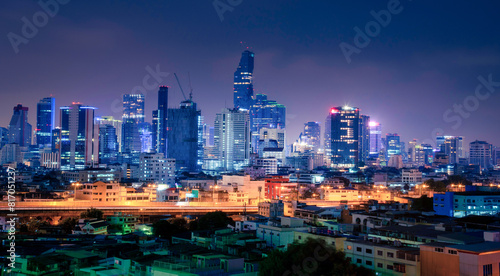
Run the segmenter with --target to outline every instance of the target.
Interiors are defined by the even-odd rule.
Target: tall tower
[[[217,114],[214,125],[214,133],[215,155],[219,162],[222,169],[230,171],[235,171],[240,169],[249,163],[250,151],[250,127],[248,111],[232,109],[223,109],[222,112]]]
[[[369,158],[370,146],[370,126],[369,128],[370,121],[370,117],[365,115],[360,115],[359,118],[359,161],[362,162],[367,162],[365,161]]]
[[[20,104],[19,104],[13,108],[13,114],[9,126],[8,138],[9,143],[16,143],[22,147],[31,145],[31,138],[32,128],[28,121],[28,107],[24,107]]]
[[[492,150],[492,145],[484,141],[480,141],[476,140],[476,141],[470,143],[469,145],[470,163],[474,165],[478,165],[479,166],[481,170],[488,169],[492,166],[492,161],[491,163],[492,158],[491,154]]]
[[[249,110],[252,104],[253,88],[253,81],[254,57],[254,53],[247,50],[243,52],[237,69],[234,74],[234,109],[242,109]]]
[[[167,125],[168,115],[167,117],[168,109],[168,86],[160,86],[158,93],[158,109],[153,112],[153,145],[157,153],[162,153],[166,158],[167,154]]]
[[[250,116],[250,120],[252,136],[252,147],[254,153],[258,152],[259,138],[261,128],[276,129],[285,129],[286,123],[286,108],[283,104],[279,104],[275,101],[267,99],[267,95],[263,94],[257,94],[252,102],[249,115]]]
[[[304,130],[303,134],[309,139],[310,143],[310,145],[314,148],[312,149],[316,152],[319,150],[321,141],[320,142],[321,137],[321,135],[320,137],[321,131],[320,124],[317,122],[308,122],[304,124]]]
[[[338,167],[353,167],[357,165],[359,160],[359,151],[360,147],[359,142],[360,122],[359,109],[354,107],[344,106],[342,107],[331,108],[330,113],[326,119],[327,124],[324,128],[329,132],[325,134],[325,139],[329,139],[329,141],[325,141],[325,145],[330,147],[329,149],[325,148],[325,152],[329,152],[333,166]]]
[[[127,94],[123,96],[123,110],[124,108],[122,119],[122,153],[139,153],[141,150],[141,144],[139,130],[139,125],[144,122],[144,94]]]
[[[37,105],[37,121],[36,136],[37,146],[51,145],[51,133],[55,126],[55,98],[51,97],[47,97],[40,100]]]
[[[94,115],[95,107],[83,106],[79,103],[74,103],[70,106],[65,106],[60,108],[61,141],[61,170],[83,169],[86,167],[92,167],[98,164],[99,156],[99,130],[98,125],[94,125]]]

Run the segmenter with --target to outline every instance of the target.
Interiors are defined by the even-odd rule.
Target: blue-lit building
[[[308,122],[304,124],[303,136],[304,134],[305,138],[306,136],[309,143],[313,150],[313,151],[317,152],[320,148],[321,144],[321,130],[320,123],[316,122]]]
[[[332,165],[335,167],[352,167],[357,166],[359,161],[360,137],[360,119],[359,108],[344,106],[342,107],[331,108],[326,120],[325,129],[325,152],[331,159]]]
[[[167,114],[168,110],[168,86],[160,86],[158,93],[158,109],[153,112],[153,122],[152,131],[153,141],[152,146],[156,153],[162,153],[166,158],[167,150],[167,122],[168,118]]]
[[[386,147],[386,152],[387,160],[388,160],[394,155],[401,155],[402,151],[401,149],[401,145],[400,136],[396,133],[388,133],[385,140],[386,142],[385,149]]]
[[[32,126],[28,122],[28,107],[24,107],[20,104],[19,104],[13,108],[13,114],[11,120],[9,124],[8,137],[8,143],[16,143],[21,147],[25,147],[31,145],[31,140]]]
[[[484,141],[480,141],[476,140],[469,144],[469,155],[470,164],[479,166],[481,170],[488,169],[492,167],[492,145]]]
[[[46,97],[39,101],[37,105],[37,117],[36,140],[38,147],[42,146],[51,145],[51,133],[55,126],[55,98],[51,97]]]
[[[0,149],[7,144],[8,144],[8,138],[9,140],[8,133],[8,129],[3,127],[0,127]]]
[[[436,142],[437,146],[441,153],[444,153],[449,159],[449,164],[458,164],[460,159],[460,158],[464,158],[463,143],[463,137],[459,136],[436,136]]]
[[[259,143],[260,131],[262,128],[277,129],[285,129],[286,119],[286,107],[283,105],[277,103],[276,101],[268,100],[267,95],[263,94],[257,94],[250,109],[250,120],[252,136],[252,144],[253,152],[255,153],[259,151],[258,147]]]
[[[74,103],[70,106],[64,106],[60,108],[61,142],[61,170],[85,169],[87,167],[93,167],[98,164],[99,158],[99,138],[98,136],[99,132],[98,128],[94,124],[94,115],[95,107],[83,106],[79,103]]]
[[[141,152],[141,145],[139,129],[139,125],[143,123],[145,118],[144,113],[144,95],[140,94],[125,94],[123,97],[123,104],[122,127],[122,152],[126,154],[136,154]]]
[[[150,153],[154,152],[153,149],[153,139],[152,124],[148,122],[145,122],[139,125],[139,132],[141,144],[141,152],[144,153]]]
[[[176,160],[176,170],[185,171],[197,171],[201,170],[203,159],[203,128],[201,116],[201,111],[197,109],[197,105],[191,100],[182,101],[179,108],[172,108],[168,109],[167,134],[167,157]]]
[[[377,122],[372,121],[369,123],[370,139],[370,144],[369,142],[370,148],[369,154],[371,158],[372,157],[376,158],[380,155],[379,154],[382,149],[382,140],[381,133],[382,135],[381,127],[382,129],[381,124]]]
[[[434,194],[433,198],[434,210],[437,215],[442,215],[452,217],[459,218],[471,215],[489,215],[493,216],[498,214],[500,203],[500,192],[467,191],[465,192],[447,192],[444,194]]]
[[[254,57],[254,53],[247,50],[243,52],[237,69],[234,74],[234,109],[242,109],[249,110],[253,102],[252,98],[253,94],[253,83]]]
[[[367,162],[365,161],[369,158],[370,150],[370,127],[369,125],[370,121],[370,117],[365,115],[360,115],[359,118],[359,149],[358,153],[359,155],[358,160],[361,162]]]
[[[106,164],[110,164],[116,162],[119,148],[118,149],[118,144],[116,128],[111,125],[107,124],[101,124],[99,127],[99,159],[100,163]]]

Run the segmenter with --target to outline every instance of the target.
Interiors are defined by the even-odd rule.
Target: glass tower
[[[37,105],[37,123],[36,136],[37,146],[51,145],[51,133],[55,126],[55,98],[51,97],[46,97],[39,101]]]
[[[247,50],[243,52],[237,69],[234,74],[234,109],[242,109],[249,110],[252,104],[253,88],[252,80],[253,76],[254,62],[254,53]]]

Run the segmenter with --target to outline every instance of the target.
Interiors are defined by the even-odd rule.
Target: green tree
[[[77,218],[69,217],[70,218],[65,218],[61,223],[61,227],[64,233],[67,234],[71,234],[73,229],[74,229],[78,221],[78,219]]]
[[[289,246],[286,251],[274,250],[260,263],[259,275],[326,275],[361,275],[365,276],[375,275],[372,270],[352,264],[346,257],[344,253],[335,249],[335,248],[325,244],[323,240],[319,239],[309,239],[304,243],[295,243]]]
[[[186,227],[187,223],[184,219],[174,219],[169,221],[165,220],[161,220],[154,223],[153,224],[153,231],[154,235],[158,236],[158,237],[170,239],[173,235],[187,231]]]
[[[425,212],[429,211],[433,211],[433,198],[430,198],[426,196],[428,195],[424,195],[417,199],[414,199],[411,206],[411,210],[419,211],[423,211]]]
[[[229,224],[234,224],[233,220],[231,218],[227,217],[227,213],[220,211],[216,211],[214,212],[209,212],[199,219],[198,224],[198,230],[207,230],[220,228],[224,228]]]
[[[103,217],[103,211],[92,207],[93,208],[90,208],[80,214],[80,218],[93,218],[102,219]]]
[[[441,181],[435,181],[434,179],[430,179],[428,180],[424,183],[430,187],[428,188],[436,192],[446,192],[446,188],[447,184]]]
[[[26,224],[27,231],[31,233],[37,233],[40,228],[45,226],[49,226],[50,224],[46,221],[41,220],[38,218],[31,218]]]

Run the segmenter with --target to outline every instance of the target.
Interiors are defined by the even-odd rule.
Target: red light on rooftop
[[[330,113],[333,114],[339,113],[339,111],[337,109],[333,108],[331,108]]]

